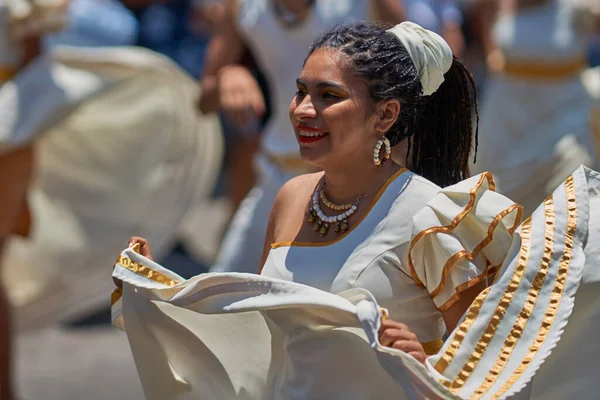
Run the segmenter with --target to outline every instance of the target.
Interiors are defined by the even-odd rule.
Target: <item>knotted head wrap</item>
[[[403,22],[388,30],[387,32],[394,34],[402,43],[411,57],[412,61],[418,72],[424,95],[431,95],[439,88],[444,81],[444,75],[452,67],[453,57],[452,51],[446,41],[439,35],[422,27],[417,24],[410,22]]]

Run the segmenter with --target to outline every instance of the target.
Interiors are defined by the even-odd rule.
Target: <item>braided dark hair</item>
[[[396,122],[386,134],[393,146],[405,139],[409,138],[409,152],[407,163],[412,171],[443,187],[459,182],[470,176],[469,159],[474,138],[476,153],[478,133],[477,92],[473,77],[462,63],[455,58],[450,69],[445,75],[445,81],[435,93],[430,96],[423,96],[423,89],[416,69],[407,51],[399,39],[392,34],[385,31],[389,28],[379,23],[355,22],[337,26],[319,36],[311,48],[308,56],[320,48],[338,49],[351,58],[353,72],[364,80],[367,85],[371,98],[375,101],[390,99],[398,99],[401,105],[400,113]],[[475,114],[476,126],[473,130],[473,110]]]

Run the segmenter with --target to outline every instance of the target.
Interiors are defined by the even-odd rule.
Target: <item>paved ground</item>
[[[108,326],[96,326],[98,327],[73,329],[48,328],[38,332],[25,334],[19,337],[16,350],[17,368],[17,378],[20,400],[91,400],[112,399],[143,400],[144,396],[137,375],[134,363],[125,334]]]
[[[106,308],[67,325],[48,327],[38,330],[19,334],[16,339],[15,358],[16,378],[19,400],[102,400],[109,399],[144,400],[143,393],[125,333],[110,326],[110,311]],[[198,214],[190,217],[185,248],[194,253],[196,259],[210,260],[216,253],[222,231],[229,211],[226,204],[213,203],[210,208],[199,209]],[[180,275],[188,278],[199,273],[206,271],[206,266],[192,261],[183,247],[179,246],[161,263],[168,266]],[[197,226],[210,226],[210,229],[194,230]]]
[[[110,310],[103,310],[73,323],[20,334],[17,338],[16,349],[16,377],[19,400],[101,400],[110,399],[143,400],[144,396],[137,374],[125,333],[110,326]],[[177,248],[164,262],[182,276],[189,277],[205,270],[205,266],[197,264],[190,260],[181,248]]]

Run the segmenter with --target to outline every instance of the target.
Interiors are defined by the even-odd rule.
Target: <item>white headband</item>
[[[444,39],[434,32],[425,29],[417,24],[410,22],[404,22],[386,31],[395,35],[402,43],[408,52],[419,75],[423,90],[425,95],[430,95],[434,93],[444,81],[444,74],[452,67],[453,57],[452,51]]]

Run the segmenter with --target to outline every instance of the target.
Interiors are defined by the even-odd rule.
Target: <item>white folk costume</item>
[[[494,191],[490,174],[476,176],[435,193],[435,186],[408,172],[393,177],[365,218],[341,240],[316,247],[308,244],[274,245],[262,275],[210,273],[185,280],[128,248],[122,252],[112,274],[125,283],[113,296],[113,322],[126,330],[147,399],[298,399],[317,398],[340,399],[399,399],[448,399],[531,399],[597,398],[597,367],[600,347],[591,345],[600,333],[600,174],[582,167],[576,170],[534,213],[517,228],[520,207]],[[406,353],[381,346],[376,338],[384,305],[392,319],[400,320],[422,337],[439,334],[435,315],[429,315],[430,324],[418,319],[459,298],[461,292],[493,271],[499,271],[493,284],[478,296],[444,344],[422,365]],[[428,204],[418,211],[412,211],[428,198]]]
[[[239,0],[238,26],[241,34],[267,79],[272,99],[273,108],[271,117],[262,134],[260,150],[255,161],[258,176],[256,185],[240,205],[225,236],[220,252],[211,270],[217,272],[258,272],[270,209],[278,192],[285,182],[298,175],[309,171],[309,167],[300,159],[298,144],[289,120],[288,107],[296,92],[295,82],[301,71],[303,62],[316,36],[337,24],[354,20],[368,20],[371,15],[371,1],[361,0],[316,0],[305,20],[294,26],[286,27],[273,10],[273,0]]]
[[[38,1],[34,0],[0,0],[0,88],[7,81],[11,79],[32,55],[28,54],[24,45],[25,40],[41,36],[46,33],[59,30],[65,25],[67,1],[59,0]],[[26,203],[26,195],[28,184],[31,178],[33,167],[33,151],[31,146],[24,146],[14,149],[6,148],[0,141],[0,192],[2,196],[0,203],[0,242],[12,233],[26,235],[30,229],[28,209]]]
[[[219,170],[222,152],[222,138],[217,118],[199,115],[197,110],[198,84],[167,58],[140,48],[80,48],[59,47],[40,57],[0,89],[0,146],[6,148],[35,142],[37,157],[37,175],[29,195],[32,218],[32,229],[29,239],[14,238],[7,245],[3,269],[10,296],[17,307],[16,322],[23,327],[31,327],[84,313],[105,303],[105,293],[111,286],[104,266],[114,260],[110,253],[119,250],[130,236],[137,234],[146,235],[157,243],[158,257],[165,256],[177,234],[177,229],[186,212],[200,198],[210,194]]]
[[[595,149],[592,142],[589,119],[592,101],[582,83],[581,74],[586,68],[587,46],[586,33],[583,27],[584,14],[598,12],[597,8],[579,6],[575,0],[549,0],[538,5],[529,7],[513,15],[500,15],[493,28],[493,36],[503,56],[504,62],[502,73],[492,78],[482,103],[480,131],[480,143],[477,161],[472,168],[473,173],[488,171],[494,173],[500,191],[523,206],[527,215],[570,173],[581,163],[592,167],[595,162]]]

